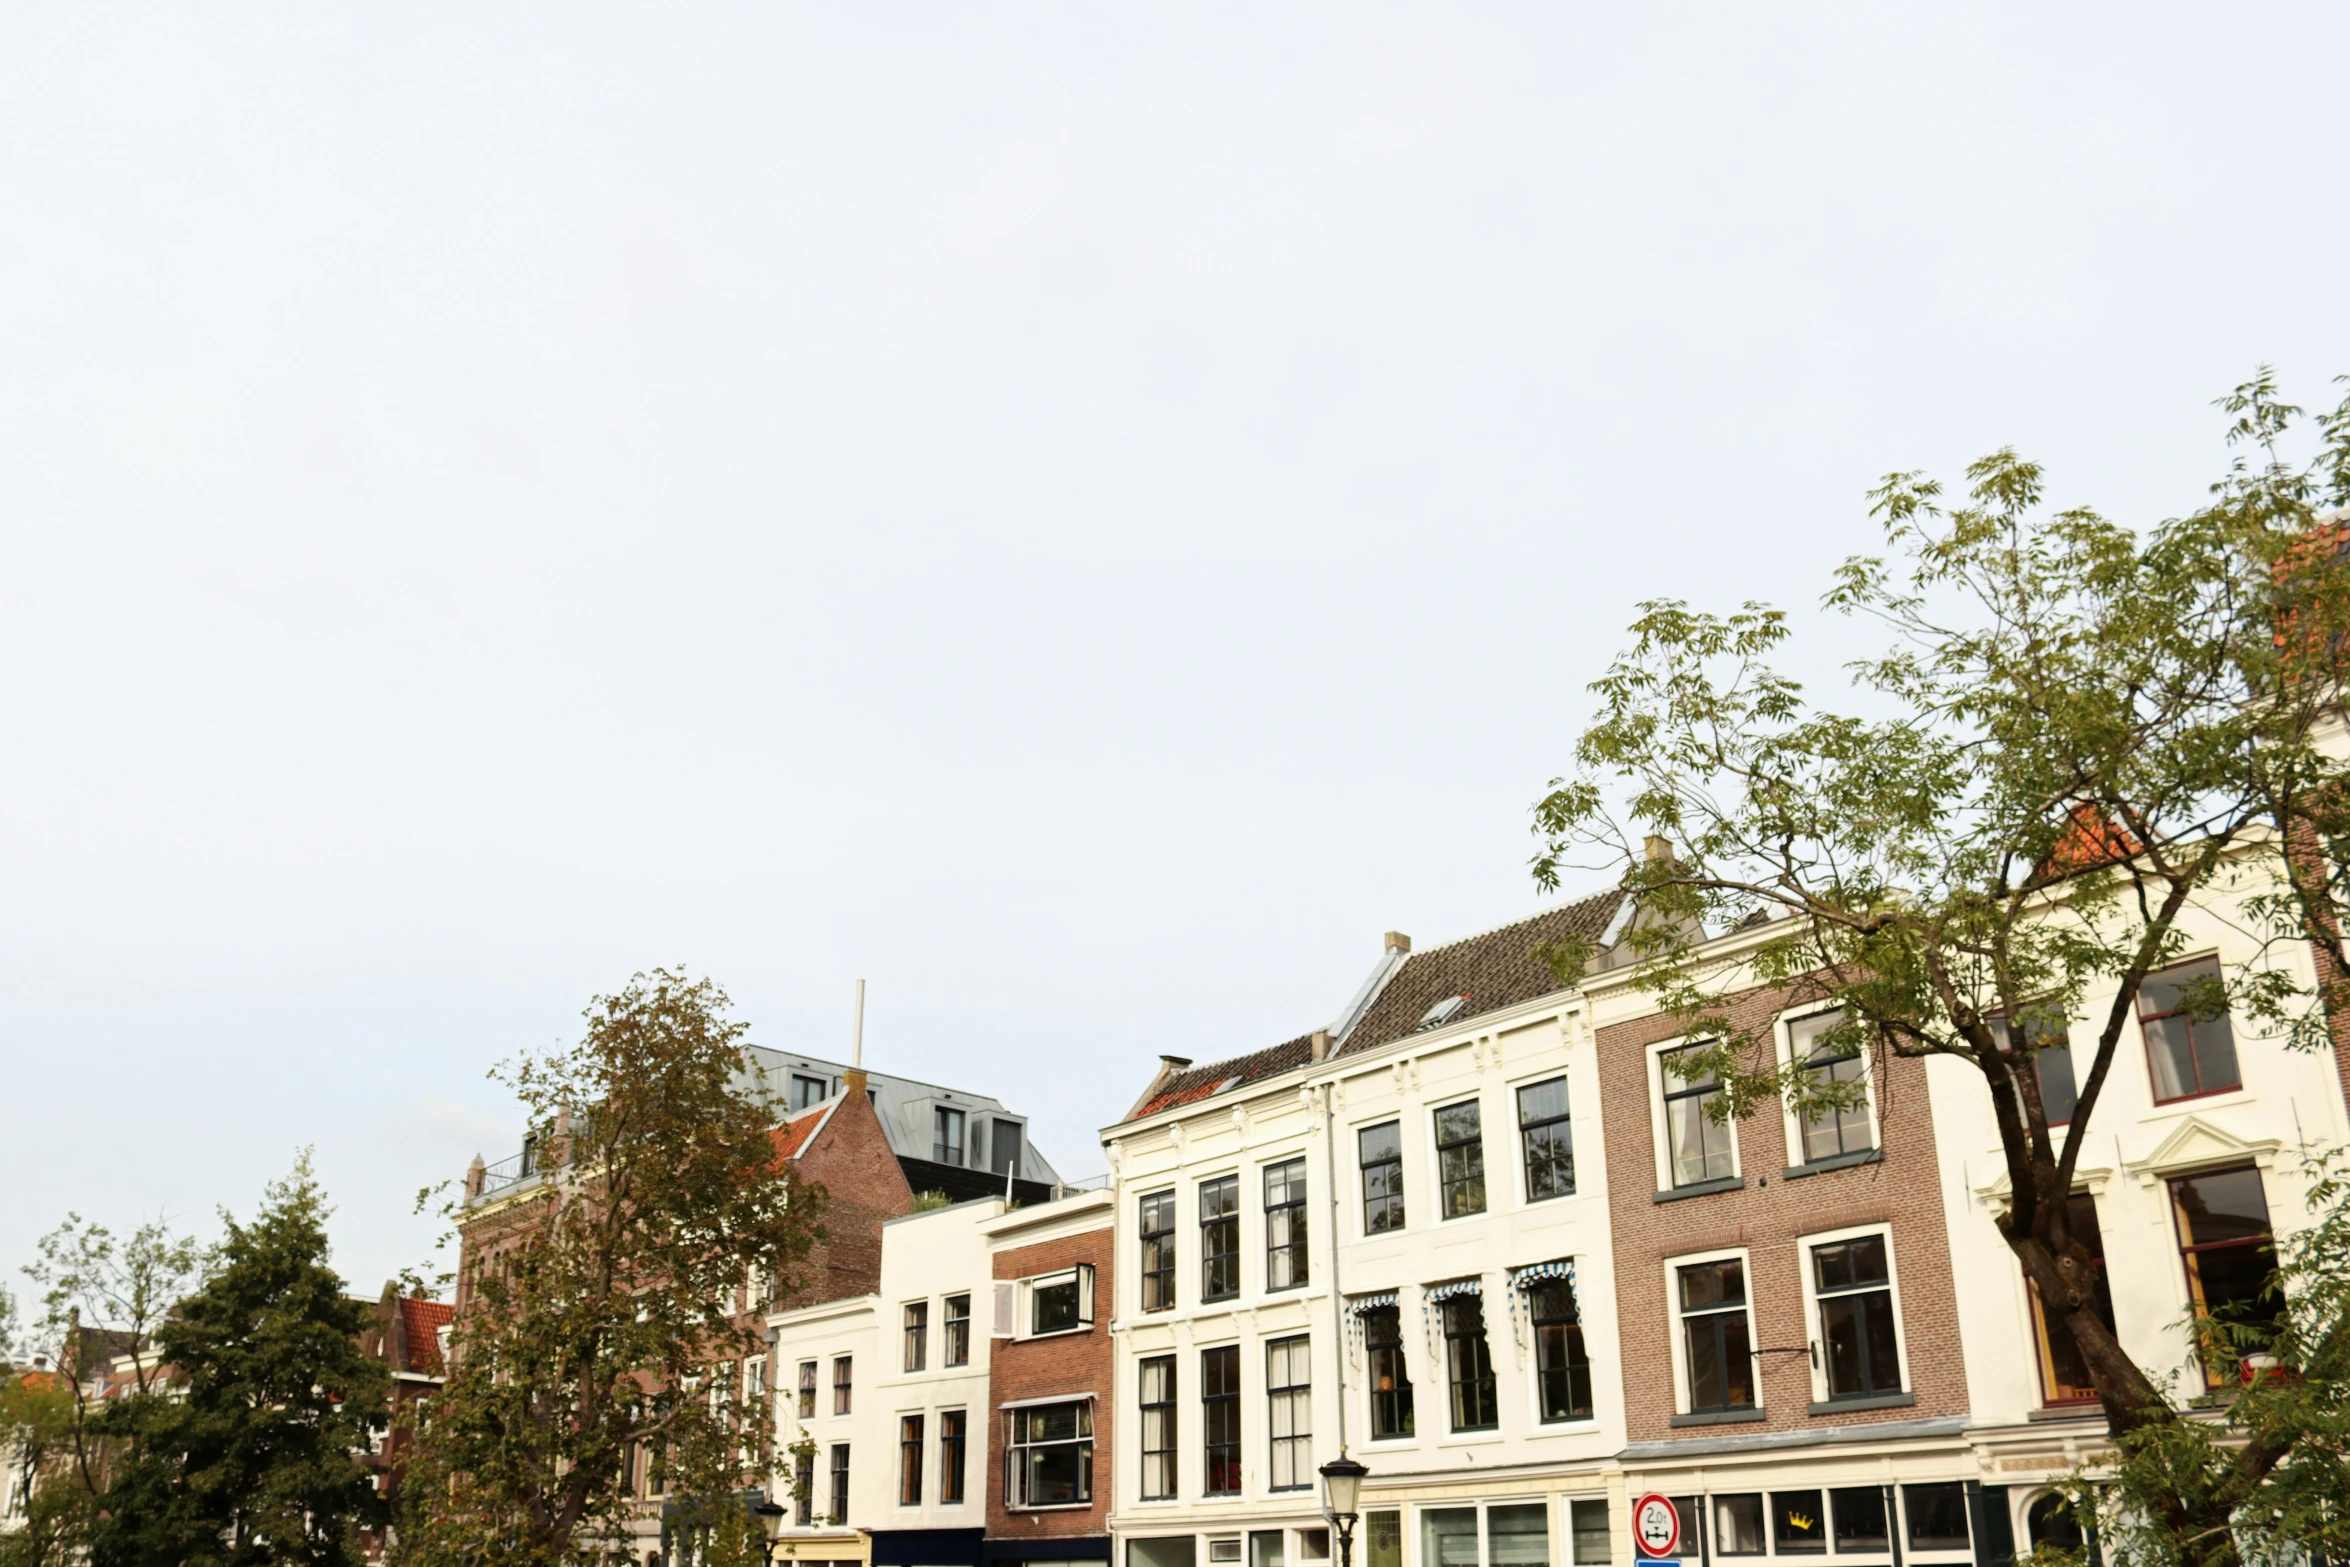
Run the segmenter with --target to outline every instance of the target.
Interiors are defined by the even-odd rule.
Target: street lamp
[[[760,1499],[752,1508],[765,1537],[766,1556],[771,1563],[776,1557],[776,1548],[781,1543],[783,1526],[788,1513],[784,1507],[770,1500],[761,1492]]]
[[[1338,1532],[1340,1550],[1339,1567],[1351,1567],[1352,1532],[1357,1519],[1361,1484],[1368,1471],[1363,1465],[1341,1452],[1340,1456],[1319,1468],[1323,1486],[1323,1513]]]

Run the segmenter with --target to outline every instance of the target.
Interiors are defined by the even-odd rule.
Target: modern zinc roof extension
[[[1609,934],[1626,899],[1622,891],[1610,890],[1504,926],[1411,954],[1392,975],[1339,1046],[1337,1054],[1358,1054],[1416,1033],[1431,1016],[1446,1028],[1556,991],[1562,987],[1550,965],[1535,954],[1538,948],[1576,938],[1596,945]],[[1461,1003],[1447,1011],[1440,1010],[1458,997]]]

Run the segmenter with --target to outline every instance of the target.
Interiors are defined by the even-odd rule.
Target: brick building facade
[[[1113,1212],[1107,1193],[1094,1193],[1046,1207],[1011,1210],[984,1226],[992,1239],[996,1319],[989,1394],[995,1413],[989,1424],[987,1555],[990,1562],[1111,1562],[1108,1527],[1117,1415],[1115,1368],[1109,1320],[1114,1295]]]

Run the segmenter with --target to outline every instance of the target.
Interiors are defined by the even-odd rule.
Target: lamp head
[[[1342,1453],[1339,1457],[1321,1467],[1324,1513],[1334,1521],[1352,1522],[1357,1515],[1361,1485],[1368,1471],[1363,1465]]]

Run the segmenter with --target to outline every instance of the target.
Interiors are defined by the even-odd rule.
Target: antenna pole
[[[866,983],[864,979],[859,978],[856,983],[855,1015],[852,1046],[852,1068],[861,1069],[862,1038]]]

